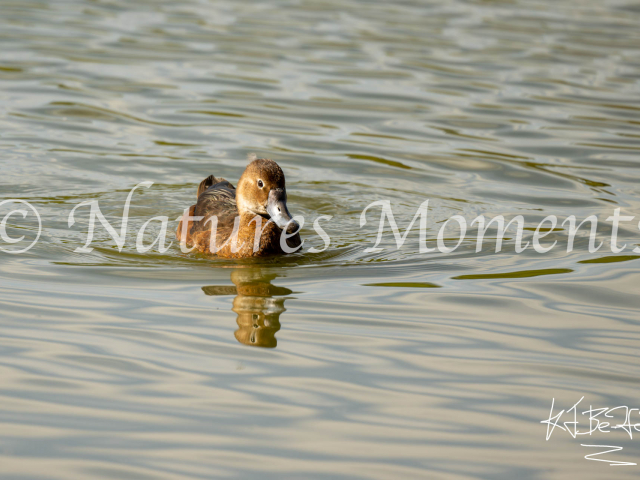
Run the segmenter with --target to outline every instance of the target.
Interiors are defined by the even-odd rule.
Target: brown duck
[[[229,181],[211,175],[203,180],[198,187],[196,204],[189,207],[189,216],[203,218],[190,220],[184,226],[184,217],[180,220],[176,234],[178,240],[200,252],[215,254],[222,257],[235,258],[253,257],[287,253],[283,248],[281,241],[290,249],[300,247],[299,224],[291,217],[286,204],[287,199],[284,173],[277,163],[268,159],[255,159],[246,168],[239,180],[237,190]]]

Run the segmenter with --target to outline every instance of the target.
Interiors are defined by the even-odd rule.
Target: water
[[[640,305],[637,219],[622,225],[618,240],[627,250],[615,256],[611,250],[609,217],[618,206],[624,215],[640,215],[640,7],[632,1],[515,1],[391,2],[338,1],[228,2],[198,1],[0,1],[0,199],[26,199],[40,212],[44,229],[36,246],[23,255],[0,254],[0,472],[5,479],[290,478],[621,478],[637,475],[639,466],[612,466],[582,458],[593,451],[580,443],[624,446],[605,458],[635,463],[640,459],[639,445],[621,430],[573,439],[558,428],[547,442],[545,420],[554,397],[557,411],[585,398],[580,407],[640,407],[637,394]],[[135,233],[154,215],[174,219],[193,201],[198,182],[211,173],[236,182],[251,151],[276,160],[286,172],[291,212],[305,216],[305,248],[323,245],[311,224],[320,214],[334,217],[324,224],[332,243],[326,251],[258,261],[230,261],[183,254],[175,243],[166,253],[135,251]],[[369,211],[367,225],[360,228],[360,214],[370,202],[388,199],[402,231],[423,201],[429,199],[428,245],[435,248],[438,229],[450,215],[525,217],[527,241],[544,216],[598,216],[600,251],[590,254],[585,232],[567,253],[567,228],[560,226],[543,240],[559,244],[547,253],[515,252],[515,237],[509,234],[500,253],[494,251],[495,235],[476,253],[475,226],[452,254],[418,252],[416,231],[399,251],[388,227],[379,252],[364,251],[375,243],[379,208]],[[105,228],[97,227],[91,253],[74,252],[86,242],[88,209],[77,209],[75,226],[68,227],[68,214],[79,202],[96,199],[105,215],[117,228],[128,191],[143,180],[155,183],[134,193],[126,245],[120,253]],[[6,232],[33,240],[37,225],[13,215]],[[157,220],[147,227],[147,244],[161,231]],[[456,244],[457,229],[446,235]]]

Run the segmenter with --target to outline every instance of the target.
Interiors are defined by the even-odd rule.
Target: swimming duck
[[[229,258],[240,258],[288,253],[282,249],[281,238],[286,238],[286,243],[291,249],[300,246],[299,225],[290,215],[286,202],[285,174],[277,163],[269,159],[254,159],[246,168],[239,180],[237,189],[227,180],[210,175],[201,182],[197,191],[197,202],[189,208],[189,217],[204,217],[199,220],[188,220],[187,225],[183,225],[184,217],[180,220],[176,234],[178,240],[200,252],[213,254]],[[288,235],[281,236],[284,229]]]

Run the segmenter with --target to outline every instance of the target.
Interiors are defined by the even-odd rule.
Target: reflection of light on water
[[[238,315],[237,320],[238,328],[235,332],[236,339],[245,345],[275,348],[277,344],[276,333],[280,328],[279,315],[286,310],[284,306],[285,296],[294,292],[286,288],[273,285],[270,282],[278,276],[274,274],[264,274],[260,269],[235,269],[231,275],[231,279],[235,286],[208,286],[202,288],[206,295],[229,295],[236,294],[232,310]]]

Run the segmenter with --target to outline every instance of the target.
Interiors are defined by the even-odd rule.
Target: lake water
[[[640,466],[612,466],[583,458],[597,450],[580,444],[623,446],[602,458],[640,464],[640,441],[620,429],[574,438],[558,427],[546,442],[548,411],[568,409],[584,396],[579,411],[594,407],[640,407],[640,266],[638,217],[620,226],[618,243],[627,249],[612,254],[608,217],[619,207],[622,215],[640,215],[640,7],[633,1],[307,1],[257,2],[84,0],[80,1],[1,0],[0,13],[0,200],[23,199],[39,211],[44,229],[37,244],[23,255],[0,254],[0,476],[4,479],[406,478],[491,479],[637,478]],[[290,212],[305,216],[303,252],[276,259],[229,261],[182,253],[171,234],[183,209],[194,203],[197,184],[210,173],[237,182],[251,152],[276,160],[286,172]],[[435,248],[438,229],[451,216],[524,216],[527,242],[544,216],[557,215],[560,224],[542,243],[559,242],[548,253],[516,252],[514,235],[508,233],[498,254],[493,233],[477,253],[474,226],[454,253],[419,252],[417,223],[400,250],[388,225],[378,252],[365,251],[375,244],[380,207],[372,207],[360,228],[361,211],[376,200],[389,200],[402,233],[424,200],[429,200],[427,244]],[[77,208],[75,225],[68,227],[69,212],[82,201],[97,200],[104,215],[118,230],[127,193],[143,180],[155,183],[133,194],[127,241],[121,252],[103,226],[97,225],[90,254],[76,251],[87,239],[88,207]],[[154,216],[169,216],[171,249],[137,252],[136,231]],[[562,220],[597,216],[600,251],[589,253],[586,223],[567,252],[568,230]],[[7,219],[6,234],[35,239],[37,224],[16,214]],[[305,251],[324,244],[311,225],[321,214],[334,216],[322,224],[332,242],[322,254]],[[149,223],[146,244],[160,232],[159,221]],[[454,227],[445,237],[452,247],[458,236]]]

